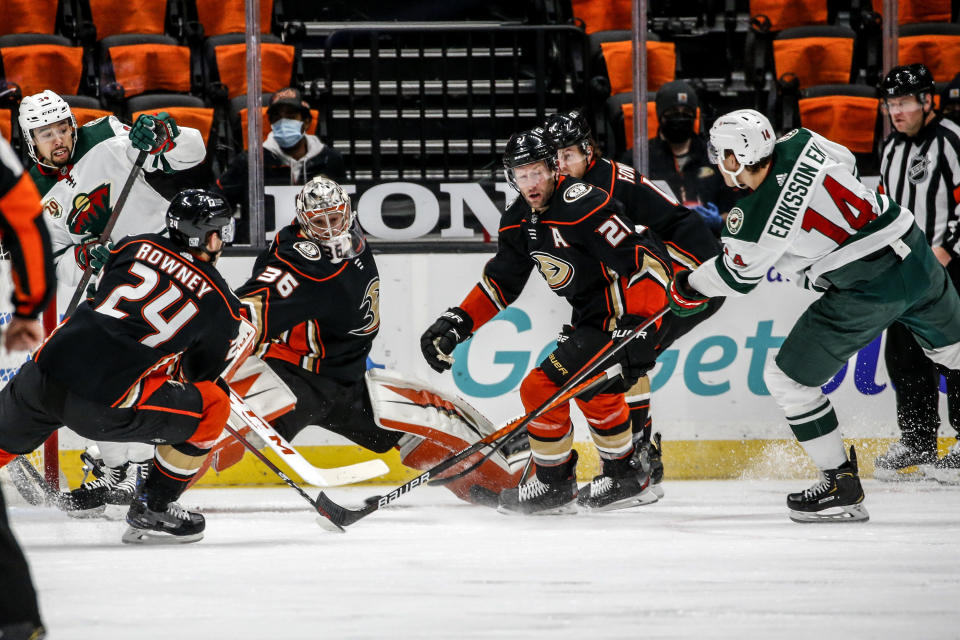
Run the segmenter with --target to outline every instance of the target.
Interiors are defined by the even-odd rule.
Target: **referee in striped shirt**
[[[946,267],[954,286],[960,285],[960,230],[958,224],[960,189],[960,126],[944,118],[933,109],[934,77],[924,65],[919,63],[892,68],[880,85],[882,109],[890,118],[895,131],[884,143],[881,156],[881,190],[913,213],[939,261]],[[892,444],[887,453],[877,458],[875,477],[885,480],[916,479],[925,475],[946,482],[960,482],[960,446],[955,446],[945,458],[937,460],[937,434],[939,426],[939,372],[904,325],[896,323],[888,329],[885,356],[886,365],[895,389],[900,440]],[[946,376],[949,420],[954,429],[960,428],[960,372],[944,372]],[[920,464],[918,471],[908,473],[903,470]]]

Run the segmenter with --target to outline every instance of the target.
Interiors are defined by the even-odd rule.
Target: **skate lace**
[[[189,521],[189,512],[182,507],[179,503],[175,502],[170,502],[167,508],[167,513],[173,517],[183,521]]]
[[[602,475],[594,478],[591,483],[590,488],[590,496],[596,496],[605,494],[611,490],[613,486],[613,480],[610,476]]]
[[[820,481],[811,487],[802,492],[803,497],[808,500],[818,497],[827,491],[830,487],[831,483],[828,477],[822,474]]]
[[[122,469],[118,467],[106,467],[103,474],[99,478],[95,478],[82,484],[81,488],[90,490],[101,487],[109,488],[117,484],[121,480],[122,474]]]
[[[129,462],[126,468],[123,479],[116,483],[116,489],[132,494],[136,489],[144,470],[145,464],[141,463]]]
[[[533,499],[546,493],[548,489],[547,485],[541,482],[538,478],[534,477],[534,479],[527,483],[520,486],[519,489],[519,499],[521,502]]]

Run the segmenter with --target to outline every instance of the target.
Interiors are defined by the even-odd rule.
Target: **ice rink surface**
[[[206,512],[206,539],[193,545],[150,547],[121,545],[122,522],[74,520],[52,510],[18,505],[9,510],[14,529],[28,556],[41,599],[41,609],[52,640],[172,639],[405,638],[839,638],[960,638],[960,489],[925,483],[892,485],[865,481],[870,522],[800,525],[787,520],[785,493],[807,487],[812,481],[667,481],[665,499],[651,506],[604,514],[518,518],[462,503],[440,487],[417,489],[337,535],[320,529],[306,503],[289,488],[190,490],[181,502]],[[378,486],[330,490],[332,498],[355,507]]]

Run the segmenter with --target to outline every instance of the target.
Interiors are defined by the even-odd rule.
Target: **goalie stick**
[[[305,483],[319,487],[329,487],[356,483],[382,475],[389,471],[389,467],[380,458],[340,467],[328,468],[316,467],[309,462],[263,419],[249,407],[239,394],[231,388],[230,392],[231,414],[238,421],[247,426],[272,449],[287,466],[302,478]],[[236,430],[230,429],[230,433],[237,437]]]
[[[668,305],[660,310],[617,342],[610,341],[602,348],[552,396],[534,410],[505,424],[502,428],[488,435],[464,450],[443,461],[384,496],[374,496],[366,500],[366,506],[359,509],[349,509],[333,501],[321,490],[316,500],[318,513],[330,520],[332,524],[341,529],[352,524],[402,496],[417,487],[428,483],[433,475],[443,472],[489,445],[501,446],[527,427],[531,421],[555,407],[569,400],[608,375],[605,367],[613,363],[613,358],[631,341],[669,311]]]

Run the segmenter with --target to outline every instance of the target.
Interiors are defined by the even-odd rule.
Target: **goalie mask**
[[[26,144],[28,155],[34,162],[53,169],[57,167],[38,157],[33,133],[36,129],[63,121],[68,121],[72,128],[73,145],[70,154],[71,159],[76,146],[77,134],[77,122],[68,104],[57,94],[49,90],[23,98],[19,107],[18,123]]]
[[[708,158],[711,163],[716,165],[738,185],[744,188],[738,178],[745,167],[756,164],[772,154],[777,139],[768,118],[753,109],[743,109],[731,112],[717,119],[711,128],[708,146]],[[727,150],[732,153],[740,165],[737,171],[730,171],[725,166],[724,161]]]
[[[349,196],[342,187],[328,177],[320,175],[315,177],[306,183],[296,198],[297,219],[303,233],[320,244],[327,255],[334,262],[352,258],[362,252],[364,247],[364,239],[351,204]]]

